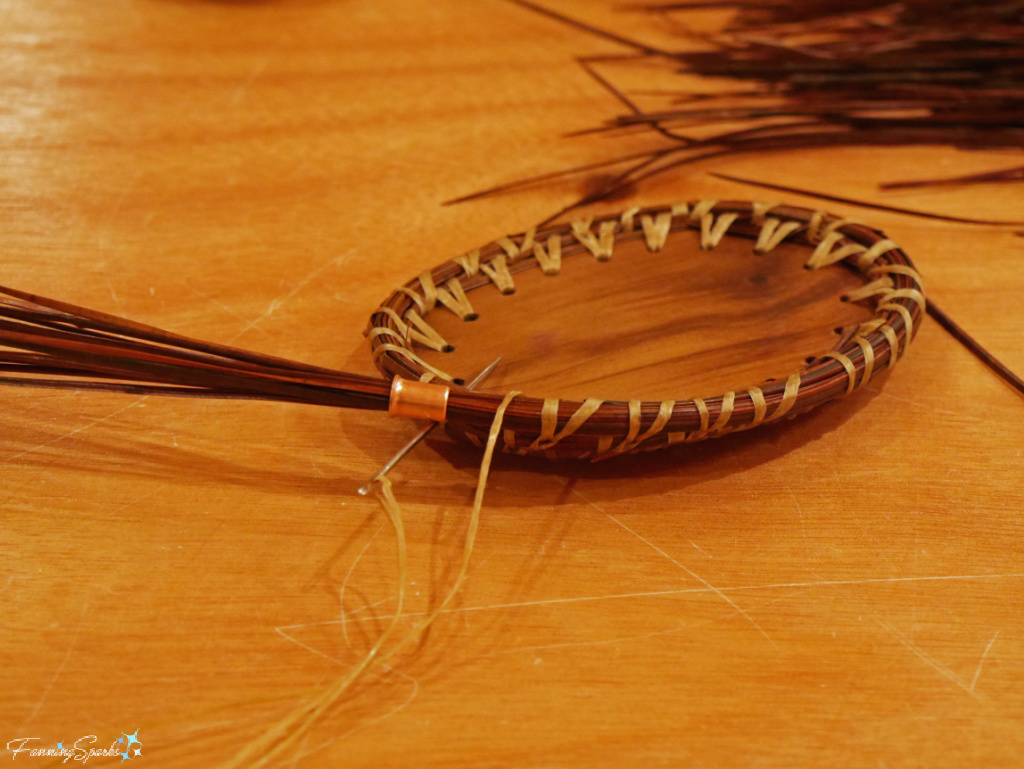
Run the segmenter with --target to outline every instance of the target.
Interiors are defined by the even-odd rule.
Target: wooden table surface
[[[928,319],[904,363],[849,398],[798,420],[702,444],[597,464],[497,457],[468,582],[422,643],[344,698],[278,766],[1018,767],[1024,754],[1024,474],[1024,402]],[[441,202],[483,187],[639,149],[648,136],[564,138],[617,112],[615,101],[577,67],[574,56],[622,50],[499,0],[270,1],[128,0],[119,3],[0,2],[0,202],[4,225],[1,283],[204,338],[365,374],[375,373],[362,332],[368,315],[395,285],[468,249],[532,225],[578,196],[586,180],[574,179],[456,207]],[[38,748],[95,736],[97,746],[137,731],[145,766],[214,767],[358,661],[395,608],[394,538],[377,504],[355,491],[416,429],[378,414],[289,405],[7,389],[0,391],[0,747],[26,737]],[[480,290],[481,325],[451,331],[463,342],[446,363],[464,374],[503,353],[491,390],[520,387],[536,395],[686,397],[754,383],[830,346],[841,305],[821,298],[838,287],[780,269],[766,278],[734,254],[704,265],[717,279],[694,291],[693,261],[708,256],[683,250],[684,258],[638,269],[625,258],[528,284],[513,298]],[[885,229],[917,261],[931,296],[1014,370],[1023,371],[1024,240],[1011,231],[828,206]],[[763,199],[767,193],[707,176],[712,169],[861,198],[879,197],[876,182],[1009,166],[1006,154],[848,149],[738,158],[660,178],[601,210],[695,198]],[[481,452],[438,435],[416,450],[393,475],[410,541],[410,613],[432,607],[453,580]],[[885,194],[899,205],[970,216],[1024,218],[1020,184]],[[557,8],[655,40],[649,19],[578,0],[552,0]],[[23,766],[55,766],[61,760],[7,752]],[[762,360],[742,345],[754,334],[768,353]],[[668,342],[634,329],[670,328]]]

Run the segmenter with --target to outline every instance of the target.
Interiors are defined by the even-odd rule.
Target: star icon
[[[133,744],[142,744],[137,738],[138,732],[139,731],[137,728],[136,732],[130,735],[124,732],[124,736],[128,741],[128,748]]]
[[[59,751],[60,750],[63,749],[63,745],[61,741],[60,743],[57,743],[57,747]]]
[[[124,753],[120,754],[122,759],[122,763],[125,760],[130,760],[130,758],[127,751]]]
[[[135,756],[139,756],[141,755],[141,751],[139,748],[135,748],[134,750],[134,754]]]

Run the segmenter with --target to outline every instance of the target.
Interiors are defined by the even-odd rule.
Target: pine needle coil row
[[[448,350],[448,343],[426,320],[431,312],[449,311],[467,321],[475,317],[470,292],[491,284],[504,293],[514,292],[514,274],[537,267],[547,275],[557,275],[563,258],[590,256],[600,261],[612,258],[616,244],[640,239],[650,251],[660,251],[668,238],[698,229],[701,249],[711,250],[727,236],[751,239],[754,253],[763,258],[784,241],[809,246],[808,270],[844,264],[862,273],[866,284],[842,299],[874,304],[874,316],[802,370],[742,390],[713,397],[671,401],[575,401],[518,396],[509,404],[503,422],[502,448],[519,454],[542,453],[550,457],[602,457],[700,440],[797,415],[865,386],[875,375],[892,367],[905,352],[926,309],[922,281],[909,258],[894,242],[870,227],[812,209],[755,202],[700,200],[662,208],[630,209],[615,217],[555,225],[498,240],[438,266],[394,291],[371,316],[368,332],[376,365],[385,376],[437,382],[451,386],[446,425],[450,434],[482,446],[502,396],[463,390],[447,373],[421,359],[415,349]]]

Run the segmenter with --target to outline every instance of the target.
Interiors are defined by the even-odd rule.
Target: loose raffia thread
[[[376,480],[377,498],[395,532],[398,570],[398,592],[394,613],[387,627],[361,661],[342,676],[266,730],[261,736],[247,745],[228,761],[220,765],[219,769],[260,769],[295,746],[324,715],[372,668],[385,666],[407,648],[415,643],[449,606],[466,578],[479,527],[483,501],[494,452],[507,407],[520,393],[513,391],[505,395],[494,416],[481,463],[473,504],[467,525],[457,576],[444,598],[427,616],[386,651],[385,647],[394,635],[403,612],[407,581],[407,549],[401,508],[393,493],[391,481],[386,475]]]

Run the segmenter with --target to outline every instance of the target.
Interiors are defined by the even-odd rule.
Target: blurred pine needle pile
[[[581,202],[591,202],[681,165],[733,154],[839,146],[898,146],[941,145],[959,149],[1024,150],[1024,0],[907,0],[895,3],[876,0],[714,0],[625,6],[626,13],[654,14],[659,27],[678,37],[681,51],[656,46],[586,23],[529,0],[510,0],[516,4],[633,49],[630,53],[580,58],[580,65],[619,100],[624,111],[579,134],[655,132],[666,140],[653,149],[562,172],[568,174],[621,164],[629,164]],[[1024,165],[1016,164],[997,171],[951,178],[897,180],[880,186],[887,188],[1024,181]],[[716,13],[725,16],[712,32],[688,21]],[[540,180],[536,178],[482,192],[486,195]]]

